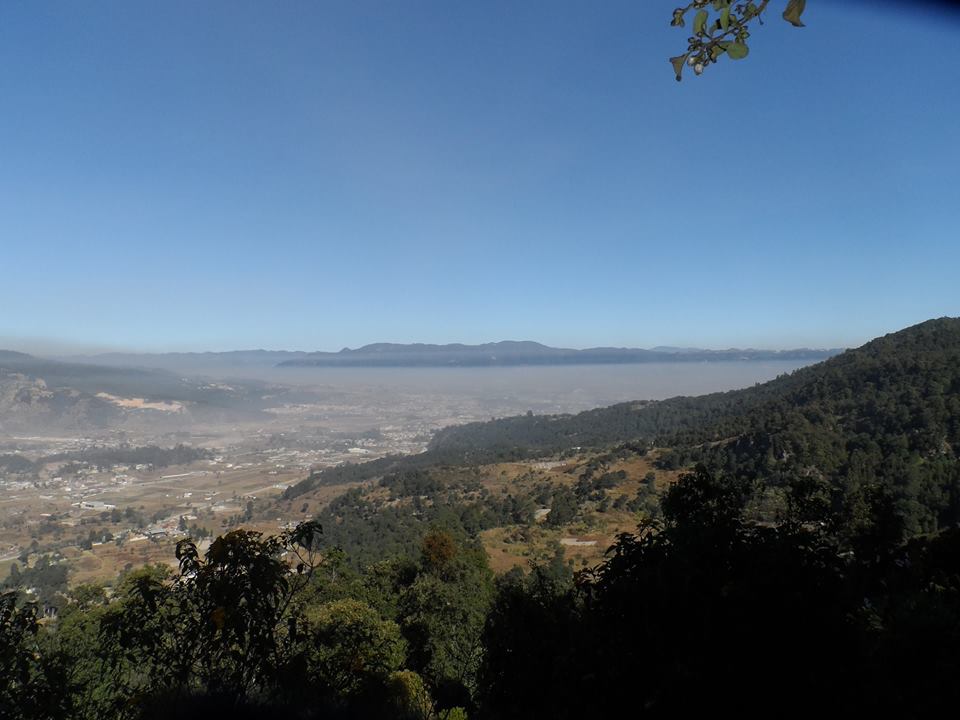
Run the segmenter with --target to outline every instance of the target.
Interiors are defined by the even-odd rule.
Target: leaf
[[[685,55],[669,58],[675,72],[677,81],[682,81],[682,71],[689,55]]]
[[[805,11],[806,0],[789,0],[785,9],[782,15],[785,20],[796,27],[805,27],[804,23],[801,21],[800,16]]]
[[[213,610],[210,615],[210,619],[217,629],[218,630],[222,630],[225,623],[226,615],[226,611],[224,607],[220,606]]]
[[[699,10],[694,18],[693,27],[693,31],[696,36],[704,32],[706,23],[708,16],[708,10]]]
[[[729,28],[730,20],[731,9],[728,7],[721,12],[719,21],[721,29],[725,31]]]
[[[727,53],[731,59],[736,60],[745,58],[749,52],[748,46],[742,43],[736,42],[731,42],[726,48]]]

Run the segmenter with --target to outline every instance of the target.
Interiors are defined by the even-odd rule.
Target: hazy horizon
[[[92,356],[107,354],[215,353],[264,351],[271,352],[336,352],[380,343],[446,345],[451,344],[480,345],[505,341],[525,342],[529,341],[552,347],[578,350],[602,347],[644,349],[664,347],[712,350],[747,349],[767,351],[777,351],[801,349],[843,349],[857,347],[877,337],[938,317],[955,315],[960,309],[959,305],[937,315],[917,317],[901,325],[890,324],[871,333],[850,330],[846,335],[828,336],[826,342],[814,343],[809,337],[799,334],[792,340],[788,337],[756,343],[709,343],[691,339],[669,340],[653,339],[637,342],[628,342],[623,339],[592,343],[570,343],[552,342],[538,337],[450,338],[413,339],[372,337],[357,343],[329,343],[321,347],[309,346],[304,342],[281,345],[242,340],[234,344],[213,341],[209,343],[173,342],[165,344],[137,344],[120,340],[103,343],[51,337],[37,337],[0,334],[0,349],[27,353],[41,357]]]
[[[200,346],[179,346],[144,348],[120,345],[94,345],[33,338],[0,337],[0,350],[19,352],[46,358],[95,357],[103,355],[215,354],[237,352],[277,352],[306,353],[324,352],[333,353],[348,349],[354,350],[369,345],[383,343],[406,345],[424,344],[429,345],[481,345],[502,342],[533,342],[553,348],[561,347],[532,338],[507,338],[469,342],[452,340],[439,342],[390,340],[375,340],[357,345],[321,348],[248,346],[244,347],[225,347],[213,349]],[[693,343],[679,344],[656,343],[642,346],[611,343],[577,347],[563,345],[562,349],[581,350],[599,348],[623,348],[653,350],[660,348],[694,349],[712,351],[741,350],[780,351],[804,349],[821,350],[844,349],[860,345],[872,338],[868,338],[862,342],[855,344],[817,345],[788,344],[776,346],[738,346],[732,345],[709,347]]]

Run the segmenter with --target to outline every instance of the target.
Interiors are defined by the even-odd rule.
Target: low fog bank
[[[385,393],[425,394],[464,397],[508,406],[518,413],[533,410],[537,412],[574,412],[631,400],[658,400],[679,395],[698,395],[741,388],[768,381],[812,363],[808,361],[751,361],[747,362],[658,363],[625,365],[538,366],[471,368],[395,368],[387,369],[357,368],[278,368],[274,367],[220,368],[218,372],[208,366],[196,372],[225,379],[251,379],[328,391],[356,392],[381,390]]]

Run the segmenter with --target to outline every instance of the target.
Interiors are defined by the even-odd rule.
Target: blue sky
[[[469,342],[532,338],[552,345],[849,346],[931,317],[960,314],[959,87],[955,49],[960,16],[811,0],[801,31],[773,17],[751,37],[751,56],[676,83],[666,58],[685,49],[686,32],[668,26],[674,2],[606,2],[166,2],[0,3],[0,344],[29,349],[53,347],[213,350],[258,347],[332,350],[376,341]]]

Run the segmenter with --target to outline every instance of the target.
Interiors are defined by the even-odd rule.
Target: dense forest
[[[326,539],[322,526],[312,521],[274,538],[239,529],[217,539],[203,555],[189,539],[178,544],[179,572],[153,566],[129,572],[111,589],[81,585],[68,592],[56,618],[12,591],[0,596],[0,715],[4,718],[159,718],[175,713],[181,717],[418,718],[610,717],[623,712],[650,717],[726,713],[749,717],[871,712],[918,718],[952,710],[960,698],[955,679],[960,667],[960,532],[955,528],[902,543],[881,498],[873,498],[872,523],[858,528],[851,553],[823,526],[790,522],[763,525],[747,518],[749,483],[711,475],[702,465],[673,485],[662,500],[663,519],[621,536],[603,563],[574,575],[560,557],[494,578],[483,551],[469,534],[437,524],[422,532],[415,549],[358,566]]]

